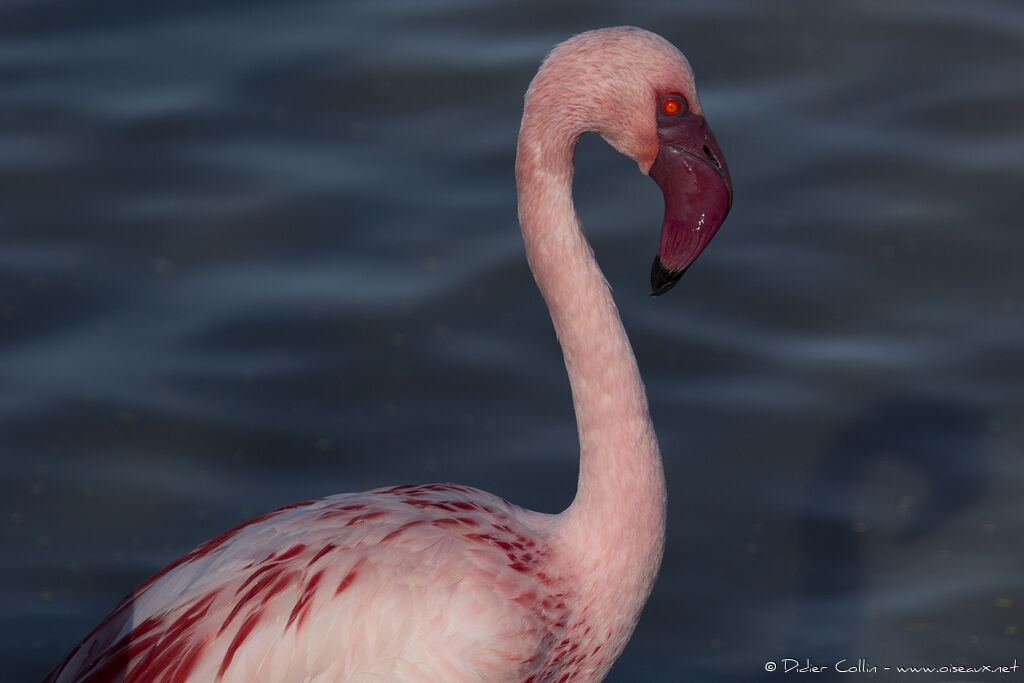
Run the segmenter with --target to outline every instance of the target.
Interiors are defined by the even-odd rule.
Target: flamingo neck
[[[520,135],[516,168],[520,220],[530,267],[549,309],[568,372],[577,421],[580,449],[580,470],[576,497],[570,507],[559,516],[556,530],[558,551],[575,579],[589,610],[607,622],[609,635],[624,646],[649,595],[660,564],[664,542],[666,493],[661,459],[636,361],[607,283],[586,240],[571,195],[574,149],[583,130],[574,130],[561,120],[531,111],[528,105]]]

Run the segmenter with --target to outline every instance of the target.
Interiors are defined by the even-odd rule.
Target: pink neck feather
[[[577,494],[571,506],[559,516],[554,547],[574,576],[591,613],[607,626],[612,648],[624,646],[654,583],[661,560],[664,541],[666,494],[662,463],[636,361],[606,281],[585,238],[571,195],[574,149],[579,136],[591,127],[568,123],[536,80],[529,90],[519,140],[516,170],[520,219],[529,263],[548,308],[564,355],[574,401],[580,444],[580,472]]]

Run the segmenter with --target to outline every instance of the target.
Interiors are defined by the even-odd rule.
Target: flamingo
[[[716,232],[731,206],[732,187],[724,157],[706,123],[686,58],[664,38],[632,26],[584,32],[556,46],[543,62],[526,94],[516,164],[520,222],[529,264],[548,307],[567,367],[578,426],[580,463],[577,493],[569,508],[556,516],[525,510],[489,493],[456,484],[405,485],[302,502],[269,512],[209,540],[143,582],[47,676],[46,681],[244,682],[337,681],[597,681],[605,676],[631,636],[655,580],[663,552],[667,498],[662,463],[636,361],[608,287],[585,237],[571,198],[574,148],[583,132],[595,131],[659,184],[665,196],[665,218],[650,278],[655,296],[671,288]]]

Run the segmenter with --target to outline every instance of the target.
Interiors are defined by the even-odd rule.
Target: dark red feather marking
[[[392,540],[410,528],[427,523],[429,520],[414,520],[404,524],[400,527],[389,533],[381,539],[380,543],[386,543]]]
[[[298,571],[291,571],[289,572],[283,572],[272,585],[268,587],[260,602],[261,607],[265,606],[269,601],[277,595],[296,579]]]
[[[100,653],[102,659],[92,662],[81,670],[87,670],[88,674],[81,678],[82,683],[104,683],[125,680],[132,658],[144,652],[159,640],[159,634],[153,634],[138,641],[132,641],[130,634],[122,638],[110,649]]]
[[[98,652],[99,659],[88,663],[82,670],[93,669],[82,681],[122,681],[127,673],[132,660],[140,655],[149,656],[166,635],[159,630],[165,622],[158,618],[150,618],[145,620],[108,648]],[[203,609],[208,607],[208,602]]]
[[[352,584],[358,573],[358,566],[349,571],[339,584],[334,594],[335,598]]]
[[[307,564],[307,567],[310,567],[327,554],[338,546],[334,545],[336,544],[330,543],[323,547]]]
[[[388,514],[386,511],[381,510],[377,510],[360,515],[353,518],[344,526],[351,527],[360,525],[368,521]]]
[[[467,533],[462,536],[468,540],[481,543],[495,544],[499,541],[495,537],[489,534],[477,533]]]
[[[341,506],[333,506],[320,513],[317,518],[321,520],[332,519],[345,519],[353,517],[352,513],[367,509],[368,506],[364,504],[352,504]]]
[[[216,598],[220,591],[216,590],[208,594],[201,600],[196,603],[177,618],[165,632],[165,636],[161,639],[160,646],[164,645],[168,642],[182,636],[198,622],[205,617],[210,607]]]
[[[283,562],[291,559],[306,549],[305,544],[297,543],[280,555],[277,553],[270,553],[263,562],[268,562],[272,560],[275,562]]]
[[[312,576],[292,611],[287,622],[286,627],[290,626],[298,617],[297,629],[301,629],[303,620],[308,612],[307,607],[312,599],[323,576],[325,570],[322,569]]]
[[[252,586],[243,598],[237,602],[218,632],[218,636],[222,634],[247,603],[253,600],[270,585],[281,576],[285,569],[282,565],[276,564],[267,567],[253,574],[249,580],[261,572],[266,571],[266,575],[264,576]],[[245,587],[239,587],[239,592]]]
[[[264,613],[258,610],[248,615],[237,632],[225,654],[218,672],[217,681],[221,680],[231,663],[238,648],[245,640],[255,627]]]
[[[194,669],[199,658],[208,643],[206,638],[197,641],[173,671],[156,683],[185,683]]]
[[[132,669],[131,679],[141,681],[155,681],[161,673],[173,668],[173,664],[186,656],[191,648],[188,639],[176,639],[164,644],[148,649],[141,661]]]
[[[151,617],[146,619],[132,629],[128,637],[135,640],[140,639],[151,632],[157,629],[162,623],[158,618]]]
[[[252,572],[249,576],[236,590],[236,595],[242,593],[249,585],[268,572],[281,571],[279,563],[273,562],[261,564],[258,569]]]

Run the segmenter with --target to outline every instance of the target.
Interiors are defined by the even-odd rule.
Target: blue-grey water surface
[[[536,509],[559,512],[573,497],[577,445],[568,386],[549,320],[525,263],[517,227],[512,169],[522,94],[546,50],[576,31],[636,23],[677,43],[695,67],[705,111],[732,169],[736,203],[720,234],[675,290],[659,299],[646,296],[663,206],[657,186],[593,135],[582,140],[575,198],[635,346],[665,458],[670,494],[668,545],[659,583],[612,681],[746,681],[787,679],[785,658],[828,667],[810,680],[851,680],[833,671],[836,660],[866,658],[879,680],[904,680],[883,666],[1024,666],[1024,230],[1024,77],[1024,7],[1015,1],[937,2],[511,2],[348,0],[147,3],[5,0],[0,15],[0,680],[38,681],[139,581],[204,540],[250,517],[289,502],[392,484],[446,480],[474,485]],[[1017,674],[921,673],[905,680],[1020,680]]]

